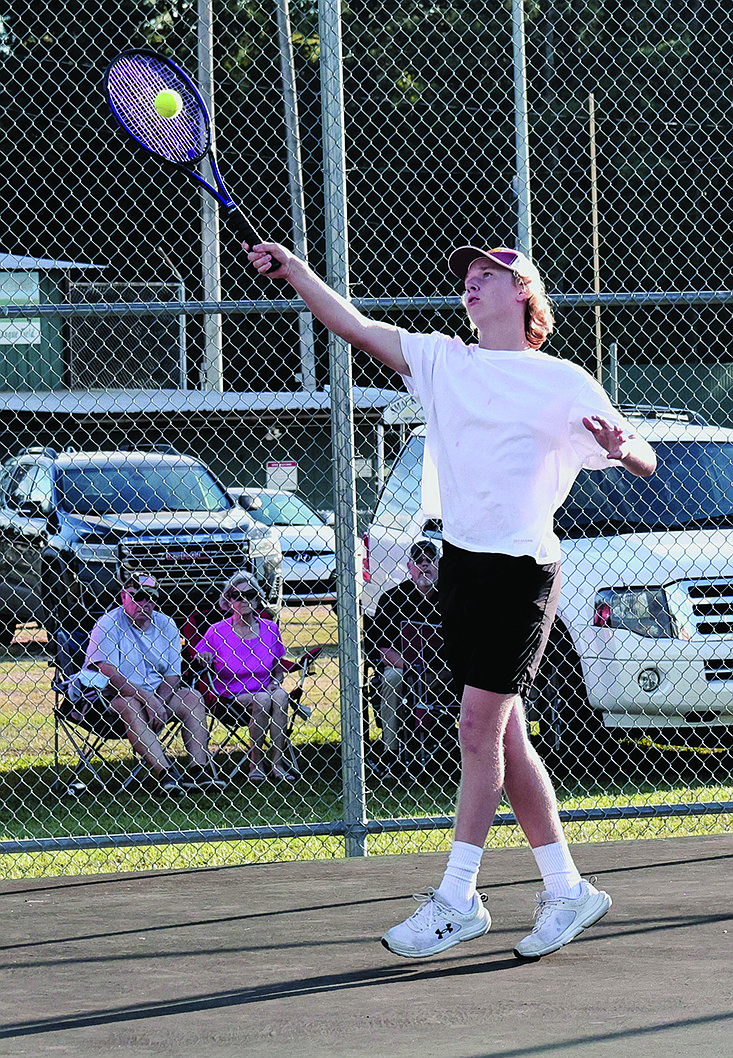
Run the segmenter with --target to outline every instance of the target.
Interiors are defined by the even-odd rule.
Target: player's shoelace
[[[426,927],[430,925],[439,917],[438,907],[441,907],[444,912],[450,913],[451,911],[460,914],[457,910],[438,903],[437,892],[433,887],[429,887],[425,893],[418,892],[413,894],[413,900],[419,902],[420,906],[410,917],[408,921],[422,924],[424,919]],[[487,898],[486,894],[482,893],[477,895],[482,902],[486,902]]]
[[[540,929],[552,910],[554,905],[558,903],[563,898],[554,897],[546,891],[536,893],[535,898],[536,905],[532,916],[536,919],[531,933],[536,933]],[[592,887],[596,880],[596,876],[589,878],[589,883]]]
[[[536,905],[533,914],[535,921],[532,931],[533,934],[538,932],[551,912],[556,900],[549,892],[544,891],[536,893],[535,898]]]
[[[409,921],[426,919],[426,925],[430,925],[435,920],[437,916],[436,890],[430,886],[425,893],[418,892],[413,894],[413,900],[417,901],[420,905],[410,917]]]

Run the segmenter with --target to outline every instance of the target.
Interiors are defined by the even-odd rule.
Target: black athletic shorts
[[[460,692],[467,685],[501,694],[517,693],[526,694],[535,679],[557,608],[560,590],[560,562],[541,565],[530,557],[468,552],[445,541],[439,567],[439,596],[447,661]]]

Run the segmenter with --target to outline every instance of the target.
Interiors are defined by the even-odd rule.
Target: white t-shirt
[[[536,350],[487,350],[435,332],[427,336],[400,331],[402,352],[412,374],[404,377],[407,388],[421,400],[428,421],[423,477],[423,510],[428,517],[442,517],[444,539],[465,550],[531,557],[542,564],[560,560],[560,544],[553,530],[553,514],[563,503],[580,469],[606,469],[614,464],[583,425],[582,418],[598,415],[632,433],[631,428],[610,402],[602,387],[581,367]]]
[[[84,669],[103,662],[114,665],[128,681],[152,693],[156,692],[165,677],[181,677],[181,647],[180,634],[174,620],[159,611],[153,611],[150,627],[143,631],[132,623],[121,605],[102,615],[92,630],[84,664]]]

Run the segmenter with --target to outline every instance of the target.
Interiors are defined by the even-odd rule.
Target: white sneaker
[[[484,935],[491,927],[491,916],[483,906],[485,894],[475,894],[469,912],[462,913],[443,901],[432,887],[427,892],[414,894],[414,899],[421,902],[421,906],[405,921],[388,930],[381,939],[382,945],[395,954],[409,958],[421,958],[433,956],[461,942]]]
[[[554,897],[547,890],[537,894],[536,921],[532,932],[515,946],[514,953],[518,958],[536,960],[561,948],[606,914],[613,902],[607,893],[597,890],[589,881],[581,880],[581,894],[576,898]]]

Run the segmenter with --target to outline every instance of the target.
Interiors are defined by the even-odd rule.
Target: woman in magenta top
[[[248,722],[251,740],[249,778],[257,782],[267,778],[263,769],[264,744],[269,730],[272,747],[272,778],[294,779],[283,765],[284,734],[287,722],[288,692],[282,688],[283,669],[280,663],[285,651],[277,623],[260,616],[258,611],[265,604],[256,579],[243,571],[232,576],[223,589],[219,602],[220,609],[231,615],[210,627],[195,647],[196,652],[212,672],[213,690],[222,698],[231,700],[232,711],[239,709],[243,722]]]

